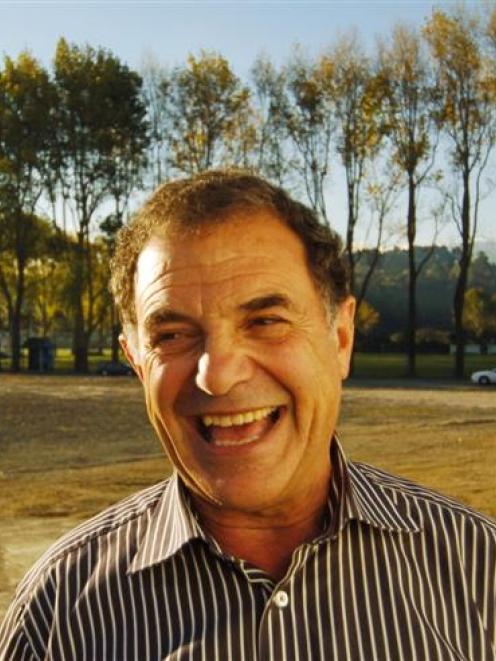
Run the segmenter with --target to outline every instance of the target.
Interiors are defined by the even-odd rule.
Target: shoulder
[[[460,529],[474,526],[485,532],[493,541],[496,546],[496,520],[450,497],[425,486],[418,484],[406,478],[391,474],[383,470],[364,463],[350,462],[349,468],[354,480],[370,487],[387,496],[399,510],[408,514],[419,522],[422,528],[437,527],[450,524]]]
[[[147,523],[152,517],[169,481],[165,481],[126,498],[78,526],[55,543],[29,571],[19,585],[13,600],[0,627],[0,659],[33,658],[34,650],[39,649],[39,659],[43,656],[51,630],[51,620],[58,602],[59,584],[69,586],[79,581],[84,573],[89,577],[98,573],[98,565],[110,558],[117,571],[125,570],[129,559],[147,528]]]
[[[57,566],[94,544],[103,544],[121,534],[126,528],[133,531],[133,538],[138,534],[142,534],[146,528],[146,521],[151,517],[167,486],[169,480],[165,480],[160,483],[136,493],[115,504],[88,520],[80,524],[53,544],[41,557],[26,575],[19,585],[16,594],[16,602],[22,602],[29,598],[30,593],[34,591],[41,580],[45,577]]]

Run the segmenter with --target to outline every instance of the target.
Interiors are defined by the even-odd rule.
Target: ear
[[[136,338],[130,339],[129,334],[121,333],[119,336],[119,341],[122,349],[128,361],[133,368],[135,372],[139,378],[142,383],[143,381],[143,374],[142,369],[140,364],[138,352],[136,346]],[[133,331],[132,336],[136,335]]]
[[[339,305],[335,320],[335,324],[338,346],[338,360],[340,367],[341,377],[343,380],[347,378],[349,372],[353,346],[354,334],[354,321],[356,306],[356,301],[353,296],[349,296],[344,302]]]

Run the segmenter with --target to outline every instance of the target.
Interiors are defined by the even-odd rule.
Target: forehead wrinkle
[[[148,300],[155,294],[156,290],[155,286],[167,274],[167,261],[164,261],[159,271],[156,267],[152,278],[147,282],[145,287],[138,288],[139,282],[146,276],[149,271],[145,267],[145,261],[143,257],[143,251],[138,260],[137,266],[134,275],[134,281],[135,303],[138,304],[138,292],[140,295],[142,305],[146,306]]]
[[[266,266],[272,267],[272,251],[258,252],[256,242],[245,249],[239,242],[235,243],[229,254],[225,256],[225,251],[231,241],[232,237],[219,237],[221,227],[218,232],[206,232],[204,237],[208,243],[208,239],[217,240],[216,244],[210,245],[208,251],[202,248],[201,236],[193,236],[188,242],[182,237],[177,240],[157,236],[153,236],[140,255],[140,261],[145,265],[144,254],[150,251],[152,255],[161,247],[165,249],[166,255],[162,255],[162,264],[155,266],[155,280],[185,271],[190,274],[193,270],[203,275],[211,270],[220,271],[217,277],[210,281],[214,284],[218,278],[229,277],[243,275],[239,270],[239,265],[245,260],[252,273],[253,266],[258,264],[260,269],[264,271]],[[234,265],[236,273],[231,272],[231,265]],[[295,257],[290,253],[288,256],[291,260]],[[303,246],[299,245],[300,250],[303,251]],[[226,269],[229,273],[225,275]]]
[[[233,274],[221,274],[200,286],[200,306],[202,310],[208,309],[211,303],[220,309],[231,309],[240,312],[254,312],[276,306],[284,307],[289,310],[295,307],[290,295],[280,278],[274,278],[274,273],[261,268],[260,270]]]
[[[191,262],[192,253],[183,245],[172,244],[171,249],[159,262],[153,262],[154,245],[150,246],[152,262],[142,258],[138,275],[144,286],[140,289],[142,309],[162,309],[166,307],[192,320],[201,318],[207,311],[215,316],[223,315],[230,309],[235,309],[239,312],[246,312],[278,306],[295,310],[295,303],[287,286],[288,279],[286,269],[274,271],[271,256],[267,254],[255,254],[234,248],[231,254],[224,256],[215,250],[207,251],[195,255],[196,259]],[[175,294],[175,289],[179,292],[184,287],[192,287],[197,291],[185,300]]]
[[[152,282],[147,283],[145,288],[141,288],[139,292],[139,298],[138,295],[138,290],[136,287],[136,302],[137,306],[141,307],[146,317],[151,316],[147,314],[147,310],[151,305],[153,309],[154,298],[158,292],[164,289],[160,285],[160,281],[163,277],[159,275],[151,281]]]
[[[162,282],[175,273],[170,271],[157,278],[148,286],[146,294],[142,296],[142,306],[145,310],[145,323],[148,329],[155,324],[170,321],[183,321],[194,322],[205,314],[217,316],[223,316],[231,310],[243,313],[260,311],[273,307],[280,307],[290,311],[296,311],[297,307],[282,282],[274,282],[273,274],[261,269],[256,272],[232,274],[216,274],[216,278],[209,278],[207,282],[202,281],[201,276],[184,282]],[[175,291],[194,286],[197,294],[191,294],[186,300],[176,296]],[[250,279],[261,278],[253,287],[239,287],[239,280]],[[160,300],[160,294],[166,290],[170,293],[169,301]],[[158,304],[155,312],[153,309],[156,295]],[[148,287],[154,284],[158,285],[149,292]],[[153,307],[150,313],[146,315],[146,308]]]
[[[236,292],[240,289],[236,283],[245,279],[249,281],[262,280],[264,284],[263,288],[268,294],[253,295],[254,299],[260,296],[274,295],[283,298],[289,301],[289,296],[284,293],[286,280],[282,271],[274,272],[268,259],[253,258],[246,255],[247,265],[247,270],[242,270],[239,265],[243,257],[234,257],[205,264],[178,266],[171,268],[164,268],[154,282],[163,279],[166,287],[170,289],[194,286],[205,290],[209,294],[208,298],[212,298],[209,291],[212,287],[221,288],[220,296],[224,299],[224,294],[232,296],[232,290]],[[232,262],[236,265],[236,269],[229,268]],[[184,272],[187,276],[184,280],[181,276]],[[263,262],[257,266],[257,261]]]
[[[229,268],[232,263],[238,265],[244,256],[249,262],[250,266],[260,258],[244,255],[234,255],[220,260],[211,259],[204,262],[202,258],[198,263],[189,263],[181,264],[181,260],[173,257],[165,260],[159,269],[155,268],[156,273],[146,284],[147,289],[162,280],[166,280],[164,284],[169,285],[168,281],[172,278],[185,272],[189,277],[192,272],[198,274],[198,278],[192,279],[188,278],[186,282],[177,282],[169,283],[175,286],[193,285],[202,283],[202,277],[209,276],[207,284],[217,284],[223,280],[241,277],[246,273],[240,273],[234,274]],[[135,280],[139,281],[140,270],[136,269]],[[211,278],[212,272],[216,277]],[[214,273],[219,270],[221,273]],[[228,269],[228,273],[224,272]]]

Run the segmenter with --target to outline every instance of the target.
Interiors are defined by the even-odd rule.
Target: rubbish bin
[[[28,349],[28,371],[44,372],[52,370],[54,365],[54,360],[55,346],[48,337],[29,337],[26,341],[24,346]]]

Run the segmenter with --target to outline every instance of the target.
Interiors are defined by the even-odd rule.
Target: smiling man
[[[330,300],[325,304],[308,270],[304,247],[299,237],[270,210],[234,208],[225,222],[201,229],[185,229],[181,235],[153,233],[138,257],[134,281],[135,325],[128,324],[124,348],[144,384],[149,415],[168,454],[179,473],[205,528],[227,552],[250,561],[278,580],[284,575],[295,547],[313,538],[322,527],[331,473],[328,445],[336,424],[342,380],[347,374],[352,342],[354,302],[343,291],[330,316]]]
[[[353,338],[354,299],[350,296],[338,238],[314,213],[262,179],[241,171],[208,172],[162,186],[120,235],[113,266],[112,288],[123,322],[122,346],[143,384],[149,418],[175,468],[172,478],[119,504],[72,532],[47,553],[22,583],[0,633],[1,659],[256,660],[495,659],[495,523],[442,496],[367,466],[347,462],[335,435],[343,379],[347,377]]]

